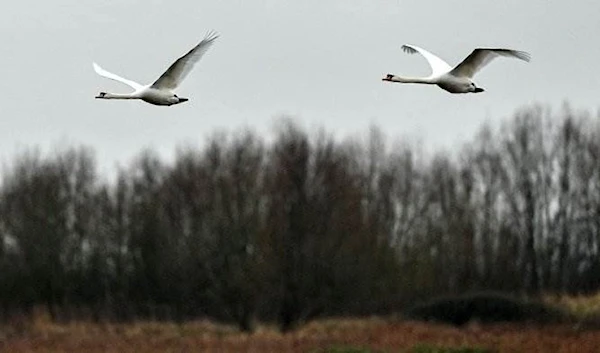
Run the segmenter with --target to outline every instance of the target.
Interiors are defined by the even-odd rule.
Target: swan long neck
[[[432,80],[428,77],[406,77],[395,75],[393,75],[390,80],[390,81],[394,82],[407,83],[414,83],[429,84],[433,84]]]
[[[123,94],[115,93],[111,93],[102,92],[101,94],[95,98],[106,99],[134,99],[139,98],[134,95],[129,93]]]

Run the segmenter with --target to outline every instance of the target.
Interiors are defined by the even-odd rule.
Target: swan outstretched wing
[[[401,47],[406,53],[413,54],[418,52],[427,60],[430,66],[432,71],[431,76],[435,76],[440,75],[449,71],[453,68],[450,65],[440,58],[424,49],[413,45],[406,44]]]
[[[208,50],[218,37],[216,32],[210,31],[205,38],[186,54],[175,61],[152,85],[153,88],[162,89],[175,89],[192,69],[195,63],[197,63]]]
[[[471,78],[481,69],[496,57],[500,56],[513,57],[529,62],[531,57],[529,53],[522,51],[507,49],[495,48],[497,49],[487,48],[477,48],[467,57],[451,71],[453,75]]]
[[[95,72],[101,76],[120,82],[129,86],[135,90],[138,90],[143,87],[141,84],[135,82],[121,77],[113,73],[107,71],[102,68],[97,64],[94,61],[93,66]]]

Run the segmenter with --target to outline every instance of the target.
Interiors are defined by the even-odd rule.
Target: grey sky
[[[81,143],[94,147],[103,170],[127,161],[144,147],[152,147],[165,156],[171,156],[177,146],[185,142],[201,145],[205,137],[217,129],[236,130],[249,126],[262,133],[271,131],[277,115],[288,114],[307,128],[322,126],[340,136],[359,135],[374,122],[391,136],[421,137],[429,146],[450,147],[471,137],[486,118],[495,123],[510,116],[517,107],[534,102],[549,103],[558,108],[566,99],[576,107],[596,111],[600,86],[599,1],[510,0],[494,1],[472,0],[451,1],[283,0],[162,1],[158,0],[59,1],[21,0],[5,5],[0,13],[0,32],[2,75],[0,101],[0,159],[6,163],[21,148],[38,145],[46,151],[53,146]],[[399,47],[405,42],[422,46],[454,65],[477,46],[502,46],[531,52],[532,62],[527,64],[517,60],[497,59],[474,78],[476,83],[487,90],[482,94],[453,95],[431,86],[389,84],[380,80],[385,73],[416,75],[429,73],[425,59],[404,54]],[[222,35],[177,91],[180,96],[191,98],[189,102],[171,107],[159,107],[136,101],[100,101],[93,98],[100,90],[124,92],[130,88],[95,75],[91,65],[93,60],[110,71],[142,83],[152,82],[178,57],[197,43],[212,28]]]

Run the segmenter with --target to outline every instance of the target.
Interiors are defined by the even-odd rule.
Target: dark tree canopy
[[[205,317],[232,323],[247,331],[258,321],[277,322],[284,331],[317,316],[361,315],[396,312],[418,299],[482,290],[537,294],[546,291],[577,293],[600,289],[600,134],[598,120],[565,108],[559,115],[536,106],[522,109],[497,129],[486,124],[461,150],[425,155],[416,145],[400,142],[390,143],[376,127],[360,139],[337,140],[324,131],[311,135],[288,120],[279,125],[273,142],[248,131],[216,134],[201,149],[181,148],[172,163],[166,163],[150,150],[143,151],[109,183],[98,172],[93,151],[84,147],[71,147],[47,156],[33,150],[15,157],[0,179],[0,301],[2,318],[43,305],[57,321],[79,316],[99,320],[165,319],[182,320]]]

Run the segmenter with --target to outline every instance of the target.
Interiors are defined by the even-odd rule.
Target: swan
[[[198,44],[187,53],[175,61],[154,83],[146,85],[142,85],[138,83],[121,77],[113,73],[106,71],[93,61],[93,67],[96,73],[103,77],[115,80],[129,86],[134,89],[134,92],[121,94],[115,93],[100,92],[95,98],[102,99],[140,99],[148,103],[156,105],[168,106],[181,103],[188,101],[188,98],[178,97],[173,91],[183,80],[192,69],[195,63],[199,61],[218,37],[216,32],[210,31]]]
[[[486,65],[495,58],[499,56],[512,57],[529,62],[531,57],[529,53],[522,51],[508,49],[476,48],[463,61],[453,68],[443,60],[431,53],[415,45],[406,44],[402,46],[403,51],[410,54],[419,53],[427,60],[431,68],[431,72],[430,76],[424,77],[405,77],[392,74],[388,74],[381,80],[390,82],[411,83],[434,84],[451,93],[479,93],[484,91],[484,89],[476,86],[472,79],[475,74]]]

